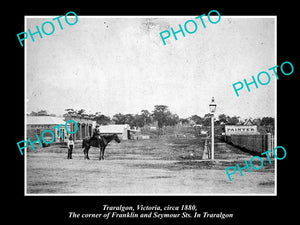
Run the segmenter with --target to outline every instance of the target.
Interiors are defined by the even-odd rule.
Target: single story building
[[[112,124],[110,125],[101,125],[100,127],[100,131],[101,135],[112,134],[117,134],[119,138],[123,140],[127,140],[130,139],[130,126],[127,124]]]
[[[63,142],[68,138],[68,134],[66,130],[65,129],[65,121],[62,119],[58,117],[48,116],[27,116],[26,120],[26,124],[27,128],[26,137],[31,139],[32,141],[36,141],[37,139],[36,135],[38,135],[41,141],[42,141],[42,139],[41,134],[46,130],[51,130],[54,134],[55,139],[54,142]],[[53,137],[52,137],[51,133],[47,132],[46,132],[44,136],[45,141],[46,140],[52,140]],[[64,125],[59,127],[60,131],[61,132],[63,137],[61,137],[57,128],[55,129],[51,129],[54,127],[61,124],[63,124]],[[67,124],[68,131],[69,130],[71,130],[70,125],[71,124]]]

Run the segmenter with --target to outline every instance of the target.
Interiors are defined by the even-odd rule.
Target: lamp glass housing
[[[212,102],[209,104],[210,112],[213,113],[216,111],[216,105],[214,101],[214,98],[212,98]]]

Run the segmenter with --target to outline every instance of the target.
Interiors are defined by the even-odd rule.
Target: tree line
[[[70,109],[66,109],[66,114],[63,116],[70,115],[80,116],[82,117],[89,118],[97,122],[98,124],[105,125],[113,123],[116,124],[128,124],[132,127],[143,127],[147,125],[150,125],[157,121],[158,127],[162,128],[164,126],[173,126],[179,123],[180,119],[178,115],[170,112],[168,106],[164,105],[155,105],[152,112],[146,109],[141,110],[140,114],[127,114],[117,113],[112,116],[112,118],[101,113],[102,112],[97,112],[93,114],[87,114],[84,109],[78,110]]]
[[[63,116],[71,115],[86,118],[91,119],[102,125],[113,124],[128,124],[132,127],[143,127],[147,125],[150,125],[156,122],[158,127],[161,128],[165,126],[173,126],[178,124],[185,125],[195,125],[210,126],[211,120],[211,113],[206,114],[202,117],[198,115],[193,115],[187,118],[180,118],[177,114],[173,114],[166,105],[155,105],[153,110],[151,112],[146,109],[141,110],[140,114],[127,114],[117,113],[110,117],[105,115],[100,112],[92,113],[86,113],[85,109],[76,110],[71,108],[65,110],[66,112]],[[244,123],[239,116],[230,116],[223,114],[221,114],[215,118],[215,125],[238,125]],[[254,125],[261,126],[265,126],[274,129],[274,117],[263,117],[259,118],[251,119],[251,121]],[[27,115],[34,116],[55,116],[55,114],[48,114],[46,110],[41,110],[37,112],[32,112]]]

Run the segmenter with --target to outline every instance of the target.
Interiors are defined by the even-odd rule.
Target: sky
[[[208,23],[207,17],[203,17],[206,26],[205,30],[199,19],[195,20],[196,16],[160,17],[92,17],[79,15],[76,25],[69,26],[61,17],[62,31],[55,22],[55,30],[53,34],[48,36],[44,35],[42,39],[36,34],[34,43],[29,37],[25,42],[26,69],[25,74],[25,90],[26,112],[44,110],[57,115],[63,115],[66,108],[83,109],[91,113],[100,112],[111,117],[117,113],[140,113],[141,109],[153,110],[155,105],[167,105],[172,113],[178,114],[182,119],[196,114],[202,116],[209,112],[209,104],[213,96],[217,105],[216,115],[223,114],[240,116],[244,118],[253,117],[275,116],[275,87],[276,79],[270,71],[271,80],[268,85],[256,87],[250,84],[251,92],[247,91],[246,87],[239,92],[240,96],[236,96],[232,84],[245,79],[251,83],[251,77],[276,65],[275,42],[275,17],[251,17],[223,16],[218,24]],[[192,34],[185,33],[185,38],[179,32],[177,41],[172,35],[163,46],[159,33],[172,28],[176,31],[189,19],[194,20],[198,25],[197,31]],[[46,21],[50,21],[57,16],[40,17],[36,16],[26,17],[26,27],[33,32]]]

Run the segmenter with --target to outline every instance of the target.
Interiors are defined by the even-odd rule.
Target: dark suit
[[[95,128],[93,131],[93,136],[92,137],[99,140],[101,138],[100,131],[99,129]]]

